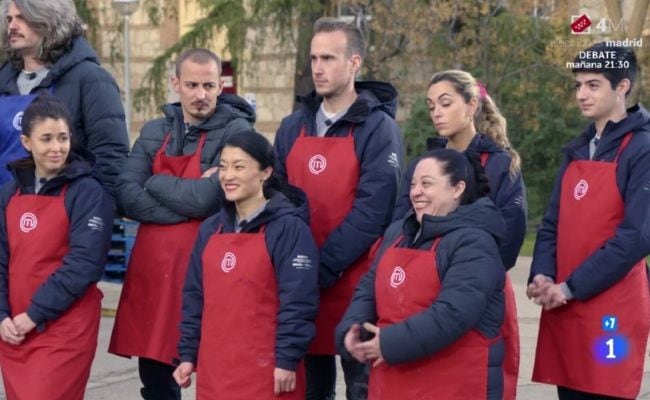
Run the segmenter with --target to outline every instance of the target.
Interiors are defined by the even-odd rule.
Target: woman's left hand
[[[284,392],[293,392],[296,387],[296,372],[278,368],[274,368],[274,394],[277,396]]]
[[[18,330],[19,334],[26,335],[36,327],[36,325],[27,314],[28,313],[24,312],[17,315],[13,320],[15,326]]]
[[[363,323],[363,328],[370,333],[374,334],[374,337],[370,340],[358,343],[356,346],[358,351],[363,353],[366,359],[370,360],[374,360],[373,367],[377,366],[384,362],[380,346],[380,328],[368,322]]]

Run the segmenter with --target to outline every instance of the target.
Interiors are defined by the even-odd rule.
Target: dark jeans
[[[335,356],[325,355],[306,355],[305,361],[307,388],[306,400],[335,400],[336,373],[336,360]],[[369,372],[367,364],[358,363],[357,361],[349,361],[342,358],[341,363],[344,374],[346,386],[346,396],[347,400],[367,400],[368,376]]]
[[[561,400],[630,400],[617,397],[613,397],[609,396],[584,392],[579,391],[564,387],[558,386],[558,399]]]
[[[139,374],[143,387],[140,391],[143,399],[148,400],[181,400],[180,386],[176,383],[173,377],[175,366],[159,362],[155,360],[144,358],[138,358],[138,364]]]

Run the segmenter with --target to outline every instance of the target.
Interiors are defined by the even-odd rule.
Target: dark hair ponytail
[[[263,193],[265,198],[270,198],[273,192],[279,192],[286,196],[292,203],[298,204],[304,201],[304,193],[298,188],[286,182],[284,178],[275,172],[275,154],[272,145],[266,137],[254,130],[249,130],[236,133],[228,137],[225,141],[223,147],[234,147],[239,148],[249,155],[259,163],[262,170],[271,167],[274,169],[272,175],[264,182]]]
[[[431,158],[439,161],[442,165],[442,169],[443,175],[448,176],[452,186],[461,181],[465,182],[465,189],[460,200],[461,205],[469,204],[489,194],[489,190],[488,180],[485,174],[484,169],[480,162],[480,158],[478,154],[471,151],[467,151],[462,153],[452,149],[436,149],[423,154],[422,159]]]

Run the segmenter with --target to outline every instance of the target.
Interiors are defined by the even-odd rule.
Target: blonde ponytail
[[[490,96],[486,93],[481,100],[481,110],[477,114],[475,118],[475,125],[478,131],[484,133],[494,141],[498,147],[507,151],[511,157],[511,161],[509,169],[512,176],[518,174],[521,169],[521,157],[511,145],[507,136],[507,122]]]

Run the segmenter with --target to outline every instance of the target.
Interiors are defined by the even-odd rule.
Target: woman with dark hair
[[[64,104],[52,98],[37,98],[26,110],[23,117],[21,141],[30,155],[9,165],[14,179],[3,186],[0,195],[0,341],[0,366],[8,399],[83,399],[97,343],[102,295],[95,284],[102,276],[110,243],[113,212],[112,200],[95,176],[89,156],[71,152],[72,133],[69,114]]]
[[[253,130],[232,135],[226,140],[220,157],[219,178],[225,197],[223,210],[203,222],[191,258],[183,293],[183,315],[181,325],[181,337],[178,348],[181,362],[173,375],[181,387],[189,387],[191,372],[197,368],[197,399],[227,398],[232,399],[305,399],[305,386],[302,360],[315,333],[314,322],[318,306],[318,251],[307,224],[308,214],[305,193],[283,182],[273,173],[274,153],[271,145],[265,137]]]
[[[526,233],[527,208],[524,183],[521,171],[521,159],[510,143],[507,133],[506,121],[486,89],[470,73],[460,70],[446,70],[435,73],[430,80],[427,95],[427,102],[431,119],[439,136],[428,139],[427,144],[428,149],[449,148],[461,151],[471,151],[479,154],[490,186],[489,196],[500,211],[506,224],[506,234],[498,243],[501,256],[507,271],[514,267]],[[515,400],[520,358],[519,339],[515,298],[510,280],[506,277],[506,318],[502,334],[505,342],[504,381],[504,400]],[[410,208],[409,187],[417,159],[410,165],[405,174],[393,215],[394,219],[401,219]]]
[[[337,329],[337,346],[342,357],[353,357],[361,362],[372,362],[369,386],[369,399],[501,399],[503,394],[502,360],[503,352],[500,331],[504,317],[504,297],[503,290],[505,271],[496,240],[505,234],[505,225],[499,211],[487,196],[489,188],[477,155],[439,148],[426,154],[419,161],[414,172],[410,190],[411,210],[405,219],[393,223],[387,230],[376,254],[372,268],[357,287],[353,300]]]

